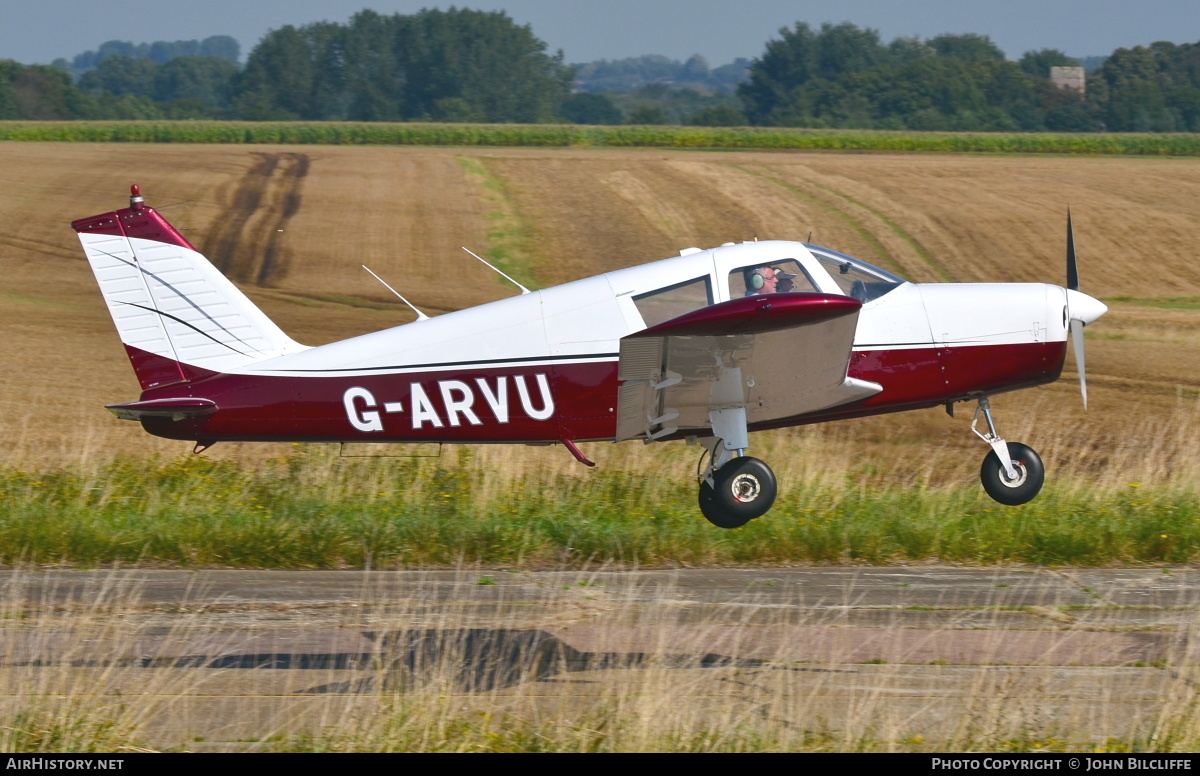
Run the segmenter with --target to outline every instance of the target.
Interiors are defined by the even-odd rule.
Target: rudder
[[[73,222],[115,324],[144,390],[195,378],[207,372],[228,372],[265,359],[306,350],[281,330],[155,210],[145,205],[135,184],[130,201],[130,207]]]

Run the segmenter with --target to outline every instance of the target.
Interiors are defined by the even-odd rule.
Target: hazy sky
[[[879,30],[885,42],[899,36],[973,32],[988,35],[1012,60],[1032,49],[1056,48],[1075,56],[1105,55],[1118,47],[1129,47],[1163,40],[1180,43],[1200,42],[1200,2],[1189,0],[841,0],[460,0],[456,4],[425,0],[155,0],[133,3],[99,3],[91,0],[0,0],[3,22],[0,31],[0,58],[27,63],[47,63],[57,57],[69,58],[111,39],[139,42],[200,39],[223,33],[239,40],[244,56],[269,29],[324,20],[342,22],[366,7],[382,13],[412,13],[424,7],[461,7],[505,11],[520,24],[527,24],[553,50],[562,49],[570,63],[659,53],[680,60],[700,52],[716,67],[740,56],[755,58],[780,28],[801,20],[813,24],[845,21]]]

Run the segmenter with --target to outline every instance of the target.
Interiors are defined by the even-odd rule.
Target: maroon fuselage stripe
[[[142,400],[185,397],[212,399],[219,408],[213,415],[176,421],[166,418],[145,418],[142,422],[147,432],[172,439],[218,441],[408,442],[442,441],[467,443],[546,442],[561,440],[612,440],[616,431],[617,361],[465,367],[453,370],[371,375],[291,376],[220,374],[184,364],[190,382],[144,391]],[[849,376],[882,384],[884,391],[864,401],[808,415],[752,425],[751,431],[920,408],[1054,382],[1059,377],[1065,360],[1066,342],[858,351],[851,356]],[[151,368],[163,358],[129,348],[133,362]],[[549,398],[555,409],[545,420],[535,417],[544,413]],[[365,392],[348,401],[346,392],[355,388]],[[356,429],[351,417],[372,430]],[[539,374],[550,394],[543,396]]]

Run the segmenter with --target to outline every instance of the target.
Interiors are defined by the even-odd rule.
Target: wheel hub
[[[1028,475],[1025,465],[1021,461],[1012,460],[1012,466],[1016,474],[1016,478],[1009,478],[1003,467],[1000,467],[1000,480],[1004,485],[1014,488],[1019,487],[1026,482]]]
[[[732,479],[730,485],[734,499],[739,502],[745,503],[754,501],[761,494],[762,487],[757,477],[752,475],[743,473],[738,475]]]

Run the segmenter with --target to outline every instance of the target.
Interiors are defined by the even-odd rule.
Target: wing
[[[789,293],[742,298],[700,309],[625,337],[620,344],[617,441],[642,436],[649,440],[690,432],[709,435],[711,411],[744,406],[748,425],[802,415],[860,400],[881,392],[881,385],[846,376],[861,302],[850,297],[810,293]]]

